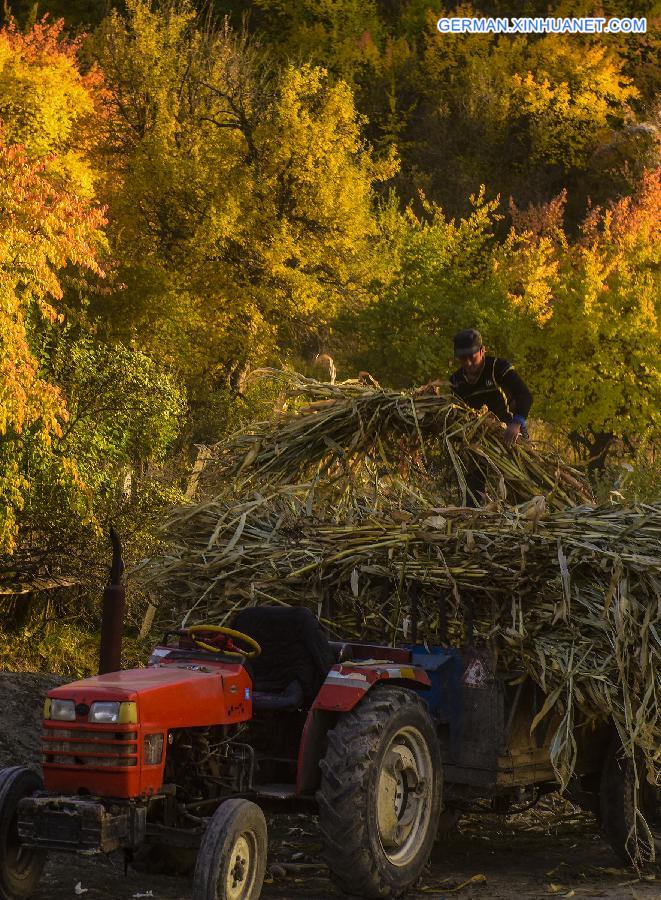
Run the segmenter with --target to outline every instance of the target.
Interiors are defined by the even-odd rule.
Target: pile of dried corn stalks
[[[405,393],[383,390],[378,385],[352,381],[336,385],[273,370],[261,370],[254,375],[282,381],[281,409],[272,421],[256,423],[218,446],[205,478],[207,492],[225,488],[229,480],[248,480],[259,485],[272,481],[291,483],[339,478],[347,487],[388,476],[389,481],[399,476],[401,482],[421,482],[432,490],[437,503],[446,494],[448,502],[466,501],[469,490],[466,477],[478,471],[484,476],[490,496],[514,504],[544,493],[547,504],[558,509],[590,500],[590,491],[582,476],[558,459],[540,454],[523,442],[513,451],[506,450],[501,440],[502,427],[487,410],[477,414],[458,403],[449,393]]]
[[[240,433],[217,447],[202,479],[207,500],[176,511],[165,527],[168,552],[143,564],[140,577],[177,621],[225,623],[241,606],[251,603],[307,604],[335,636],[403,640],[415,628],[418,640],[460,642],[468,626],[500,656],[500,665],[526,671],[548,696],[545,712],[556,706],[563,716],[552,745],[553,763],[564,787],[575,764],[574,718],[615,721],[628,753],[642,752],[649,778],[661,784],[661,503],[636,508],[592,507],[586,483],[577,472],[525,444],[506,450],[491,415],[467,411],[448,396],[399,394],[356,383],[330,386],[296,376],[285,382],[284,399],[297,407]],[[466,495],[467,477],[476,466],[483,471],[491,501],[483,510],[450,505]]]

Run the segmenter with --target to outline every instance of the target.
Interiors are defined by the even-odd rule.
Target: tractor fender
[[[419,667],[393,664],[384,662],[366,665],[343,663],[334,665],[328,673],[307,716],[300,743],[297,770],[297,794],[301,795],[317,789],[320,780],[319,762],[323,755],[327,733],[336,723],[338,716],[351,711],[374,685],[385,682],[401,687],[407,687],[417,690],[430,688],[431,682],[426,672]]]
[[[328,673],[319,691],[312,707],[313,710],[326,710],[336,712],[349,712],[373,686],[379,682],[388,681],[400,686],[422,689],[428,688],[432,685],[428,675],[422,668],[384,662],[365,665],[350,663],[335,664]]]

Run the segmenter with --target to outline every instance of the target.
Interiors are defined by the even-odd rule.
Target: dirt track
[[[480,900],[535,900],[552,897],[626,898],[630,900],[661,900],[661,868],[641,882],[632,871],[624,869],[596,832],[596,825],[590,817],[575,812],[569,804],[546,804],[523,815],[505,818],[488,815],[467,817],[447,840],[438,846],[419,889],[409,895],[418,898],[456,898]],[[190,900],[190,879],[132,872],[125,876],[122,856],[96,859],[56,855],[50,859],[36,900],[74,900],[76,886],[80,881],[83,900],[129,900],[142,894],[145,900]],[[319,848],[312,821],[301,816],[278,816],[269,822],[269,875],[262,896],[274,900],[325,900],[342,895],[335,891],[319,858]],[[43,692],[58,680],[43,676],[0,673],[0,708],[3,714],[0,735],[0,766],[19,763],[36,765],[38,759],[40,718]]]

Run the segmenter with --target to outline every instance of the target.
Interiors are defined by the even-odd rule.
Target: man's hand
[[[503,441],[506,446],[512,446],[517,440],[521,430],[521,425],[517,422],[513,421],[508,424],[503,435]]]

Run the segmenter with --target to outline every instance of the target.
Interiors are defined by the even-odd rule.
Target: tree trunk
[[[580,433],[575,431],[570,433],[569,437],[575,449],[583,459],[587,459],[587,469],[589,473],[599,472],[603,471],[608,453],[615,439],[615,435],[608,432],[598,432]]]

